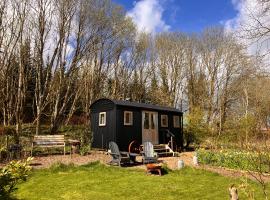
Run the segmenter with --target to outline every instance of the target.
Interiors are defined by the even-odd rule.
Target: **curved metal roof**
[[[101,100],[107,100],[112,102],[116,105],[121,106],[134,107],[143,109],[147,109],[161,111],[166,111],[173,112],[182,113],[182,111],[178,109],[175,108],[162,106],[156,105],[145,103],[133,102],[133,101],[115,100],[106,98],[102,98],[94,102],[92,105]]]

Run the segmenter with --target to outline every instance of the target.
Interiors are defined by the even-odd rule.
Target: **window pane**
[[[168,116],[166,115],[161,115],[161,127],[168,127]]]
[[[179,128],[180,126],[180,120],[179,116],[174,116],[174,126],[175,128]]]
[[[130,122],[130,113],[126,113],[125,118],[125,123],[129,124]]]
[[[106,124],[106,113],[104,112],[100,113],[99,114],[99,126],[105,126]]]
[[[149,113],[145,113],[144,124],[144,129],[149,129]]]
[[[129,111],[124,111],[124,125],[133,125],[133,112]]]
[[[151,113],[151,129],[155,129],[154,115],[154,114]]]

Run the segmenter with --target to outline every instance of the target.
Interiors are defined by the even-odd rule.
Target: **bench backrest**
[[[33,139],[33,143],[40,145],[46,144],[57,145],[64,144],[65,142],[64,135],[35,135]]]
[[[143,146],[143,150],[146,157],[154,157],[154,148],[152,143],[150,142],[144,142]]]

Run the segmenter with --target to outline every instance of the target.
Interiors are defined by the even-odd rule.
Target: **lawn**
[[[217,174],[201,170],[191,168],[187,168],[177,171],[170,171],[162,177],[156,176],[146,176],[143,170],[127,168],[110,167],[97,163],[90,163],[90,164],[78,167],[61,165],[52,167],[50,169],[36,170],[32,173],[27,182],[21,183],[18,190],[14,196],[19,199],[30,200],[34,199],[41,200],[50,199],[54,200],[83,199],[106,200],[110,199],[125,200],[129,199],[133,200],[146,199],[165,200],[176,199],[202,199],[204,200],[209,199],[213,200],[224,199],[228,199],[228,187],[233,183],[240,185],[241,180],[221,176]],[[263,199],[259,186],[250,180],[249,184],[251,188],[255,190],[256,199]],[[246,199],[243,190],[240,190],[240,199]]]

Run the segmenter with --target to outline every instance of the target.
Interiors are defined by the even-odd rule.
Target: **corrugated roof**
[[[151,104],[143,103],[128,101],[120,100],[115,100],[109,99],[107,100],[111,100],[114,104],[122,106],[126,106],[133,107],[149,109],[154,110],[162,111],[166,111],[173,112],[182,113],[181,110],[175,108],[162,106],[155,105]]]

